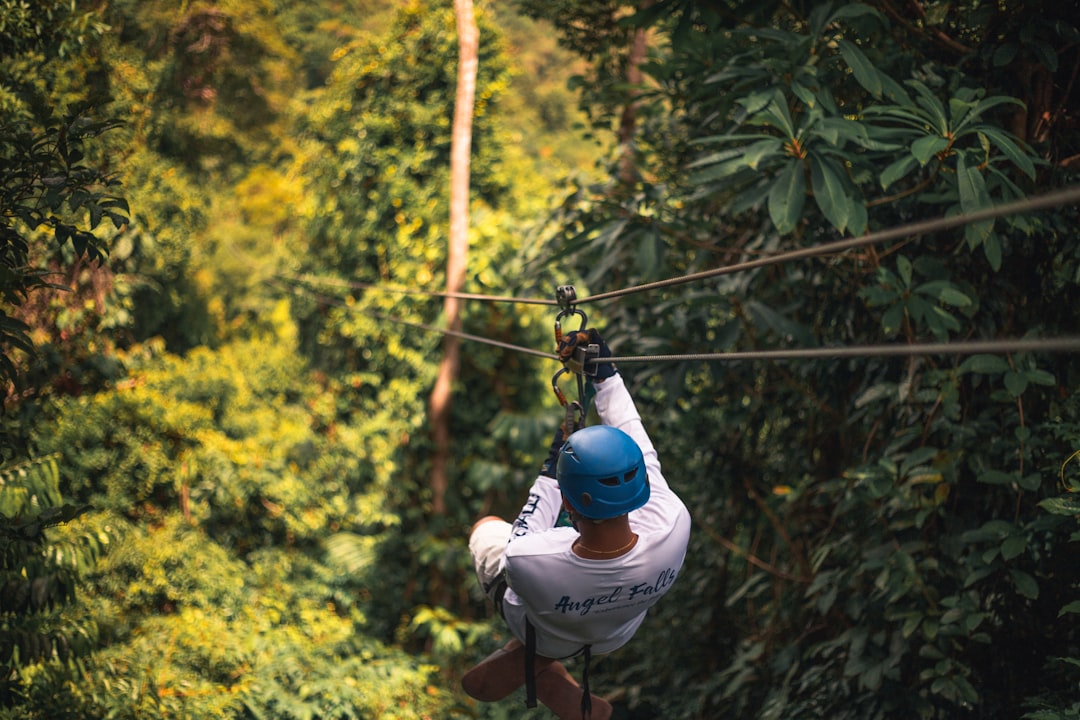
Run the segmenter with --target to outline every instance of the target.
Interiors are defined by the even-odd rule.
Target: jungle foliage
[[[5,386],[0,518],[0,718],[520,718],[521,698],[480,706],[460,693],[459,674],[507,638],[474,587],[464,536],[479,514],[514,514],[562,415],[548,382],[556,366],[507,348],[467,342],[453,405],[454,457],[445,513],[432,514],[426,402],[439,358],[441,301],[402,289],[441,290],[446,254],[450,136],[457,56],[452,3],[429,0],[59,1],[0,0],[0,250],[0,370]],[[1080,537],[1080,363],[1073,354],[1018,354],[623,364],[671,482],[692,509],[695,527],[684,573],[627,649],[596,662],[590,678],[626,718],[1080,718],[1080,574],[1072,557]],[[1040,194],[1076,182],[1080,20],[1062,3],[619,0],[477,1],[481,51],[474,127],[468,292],[552,298],[555,286],[572,282],[582,297]],[[586,309],[619,356],[1073,335],[1080,287],[1076,208],[1060,207],[632,295]],[[555,312],[504,303],[468,303],[464,332],[548,352]]]

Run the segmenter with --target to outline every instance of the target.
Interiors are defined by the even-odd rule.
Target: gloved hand
[[[557,353],[561,361],[565,364],[572,359],[577,348],[594,344],[598,346],[600,359],[613,357],[610,350],[600,334],[594,327],[565,334],[557,347]],[[601,381],[614,375],[617,371],[615,364],[610,362],[603,362],[599,363],[589,363],[586,368],[588,374],[593,380]]]

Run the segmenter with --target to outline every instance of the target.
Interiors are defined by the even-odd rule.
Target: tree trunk
[[[446,278],[447,293],[457,293],[463,289],[468,245],[471,138],[478,56],[478,32],[474,16],[472,0],[454,0],[459,41],[459,65],[451,150],[450,231]],[[452,386],[458,374],[460,339],[447,333],[444,337],[444,355],[439,367],[436,382],[429,401],[429,414],[435,447],[433,457],[431,480],[433,515],[443,515],[446,511],[445,497],[448,486],[447,466],[450,456],[450,414],[452,402]],[[444,302],[444,313],[448,329],[456,331],[461,327],[460,300],[449,295]]]
[[[633,185],[639,177],[636,164],[633,145],[639,102],[640,88],[643,78],[640,66],[646,58],[648,46],[648,37],[645,28],[640,28],[635,31],[626,61],[626,80],[629,87],[629,97],[620,117],[618,132],[618,140],[620,148],[620,156],[618,178],[625,185]],[[643,3],[642,9],[650,7],[652,2]]]

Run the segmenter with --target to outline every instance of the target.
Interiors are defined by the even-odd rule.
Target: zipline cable
[[[906,237],[930,233],[1009,215],[1080,202],[1080,186],[1074,187],[950,217],[943,217],[903,225],[858,237],[840,240],[713,269],[584,297],[577,300],[578,304],[611,299],[639,292],[647,291],[805,258],[834,253]]]
[[[467,340],[474,341],[522,353],[550,359],[559,360],[558,354],[547,353],[530,348],[436,326],[410,321],[376,312],[366,311],[369,316],[379,319],[410,327],[457,337]],[[298,290],[308,297],[321,303],[349,309],[350,305],[342,300],[314,292],[300,284],[290,287],[282,285],[280,279],[265,281],[270,285],[298,295]]]
[[[602,301],[640,292],[648,291],[801,259],[830,254],[889,241],[953,228],[1013,214],[1017,214],[1080,202],[1080,185],[950,217],[943,217],[906,224],[854,238],[844,239],[699,272],[578,298],[577,304]],[[326,278],[306,274],[292,277],[278,277],[285,282],[318,284],[403,294],[493,302],[545,305],[558,305],[554,299],[524,298],[458,292],[436,291]]]
[[[758,360],[833,359],[860,357],[879,357],[943,355],[1002,354],[1025,352],[1060,353],[1080,352],[1080,337],[1068,337],[1056,338],[1024,338],[926,343],[866,345],[723,352],[715,353],[696,353],[638,356],[621,356],[589,360],[587,364],[699,361],[743,361]],[[558,355],[492,339],[374,312],[368,312],[373,317],[422,330],[455,336],[459,338],[551,360],[560,360]],[[293,288],[283,288],[295,294],[298,289],[310,297],[326,304],[349,308],[348,304],[338,299],[315,293],[301,285]]]
[[[859,357],[995,354],[1027,352],[1064,353],[1080,352],[1080,337],[1062,337],[1058,338],[1026,338],[991,340],[979,340],[933,343],[891,344],[810,348],[799,348],[755,351],[737,351],[717,353],[691,353],[685,354],[617,357],[590,360],[589,363],[626,363],[724,360],[728,361],[751,360],[832,359]]]
[[[368,313],[372,316],[410,327],[454,336],[462,339],[474,341],[489,345],[548,359],[559,360],[559,356],[553,353],[547,353],[530,348],[470,334],[445,328],[410,321],[378,313]]]
[[[313,284],[364,290],[373,290],[391,293],[418,295],[429,297],[452,298],[492,302],[503,302],[521,304],[530,304],[554,306],[558,303],[554,299],[522,298],[471,293],[442,291],[434,291],[364,282],[339,280],[332,278],[325,278],[307,274],[290,277],[278,276],[279,280],[296,284],[308,283]]]

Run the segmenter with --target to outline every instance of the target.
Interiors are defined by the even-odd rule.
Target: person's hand
[[[573,359],[578,348],[586,348],[590,345],[597,345],[599,358],[609,358],[613,355],[600,334],[594,327],[565,334],[558,346],[557,351],[560,360],[565,364]],[[591,372],[585,373],[597,381],[602,381],[614,375],[617,370],[614,363],[610,362],[589,363],[588,368]],[[596,374],[591,374],[594,369]]]

